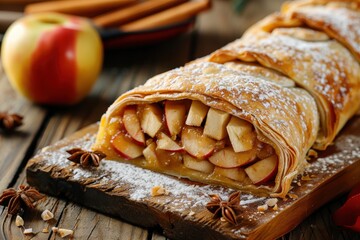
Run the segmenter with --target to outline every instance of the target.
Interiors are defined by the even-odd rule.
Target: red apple
[[[113,147],[118,154],[126,159],[133,159],[139,157],[144,154],[143,153],[144,147],[140,146],[137,144],[133,142],[131,138],[126,136],[124,133],[120,132],[114,136],[111,140],[111,143]]]
[[[183,157],[184,166],[190,169],[206,173],[212,173],[214,169],[214,165],[209,162],[210,161],[205,160],[201,160],[194,158],[189,155],[185,154]]]
[[[185,150],[191,155],[199,159],[202,159],[207,157],[211,155],[215,149],[216,141],[204,135],[202,130],[201,128],[191,127],[184,127],[182,131],[181,138],[182,144]]]
[[[204,134],[208,136],[217,140],[221,140],[227,136],[226,126],[230,119],[230,115],[228,113],[218,110],[212,108],[208,111],[204,130]]]
[[[167,126],[171,136],[175,136],[180,133],[185,121],[186,107],[184,103],[180,101],[166,101],[165,104],[165,117]]]
[[[5,34],[2,45],[1,57],[4,69],[12,85],[20,94],[37,103],[44,104],[73,104],[80,101],[88,94],[96,80],[101,69],[103,53],[101,40],[98,34],[87,19],[79,17],[53,13],[38,13],[40,14],[29,15],[20,19],[11,25]]]
[[[157,136],[157,142],[156,140],[157,148],[159,149],[176,152],[182,151],[183,149],[182,147],[178,145],[175,141],[170,138],[170,137],[163,133],[159,133]]]
[[[250,179],[254,184],[259,185],[267,182],[273,179],[277,173],[278,159],[276,155],[273,155],[269,157],[261,160],[246,168],[245,169],[246,174],[247,174]]]
[[[129,106],[124,110],[123,117],[123,122],[125,130],[126,130],[136,143],[143,146],[145,145],[145,136],[141,129],[140,122],[137,115],[135,106]]]
[[[248,164],[253,161],[256,157],[256,149],[251,150],[237,153],[233,151],[232,147],[227,147],[213,154],[209,159],[210,162],[217,166],[224,168],[230,168],[239,167]]]

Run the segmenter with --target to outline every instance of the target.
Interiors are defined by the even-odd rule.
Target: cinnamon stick
[[[182,21],[196,15],[196,14],[209,8],[211,4],[210,5],[210,0],[197,0],[184,3],[153,15],[128,23],[124,25],[120,26],[120,30],[125,31],[136,31],[150,29],[167,25]]]
[[[66,1],[50,1],[30,4],[25,7],[25,13],[52,12],[57,12],[61,13],[72,14],[82,16],[93,16],[100,13],[116,8],[123,7],[132,3],[136,3],[136,0],[68,0]]]
[[[129,7],[117,10],[97,16],[93,18],[93,22],[98,26],[102,27],[117,26],[140,18],[151,14],[156,12],[185,2],[185,0],[148,0]]]

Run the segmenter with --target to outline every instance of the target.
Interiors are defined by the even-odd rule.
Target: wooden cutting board
[[[205,208],[206,203],[210,201],[209,194],[219,194],[225,200],[235,190],[222,187],[199,184],[186,180],[171,177],[114,161],[103,160],[99,168],[85,169],[75,165],[66,159],[69,155],[65,151],[74,147],[89,149],[94,140],[98,128],[97,124],[92,125],[53,145],[43,149],[27,164],[27,182],[50,195],[67,198],[75,202],[104,213],[143,227],[161,229],[165,236],[174,239],[217,239],[274,239],[292,230],[303,220],[318,208],[335,197],[348,191],[360,181],[360,117],[356,116],[350,121],[333,144],[326,151],[319,153],[318,159],[310,162],[306,173],[293,182],[293,188],[286,200],[279,199],[276,210],[270,208],[265,211],[258,210],[258,206],[264,205],[268,198],[255,196],[243,193],[241,197],[242,211],[239,216],[239,224],[235,226],[214,218]],[[168,191],[168,195],[152,197],[150,193],[152,187],[161,185]]]

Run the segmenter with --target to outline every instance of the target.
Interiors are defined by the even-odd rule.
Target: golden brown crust
[[[288,2],[283,5],[281,13],[273,14],[256,24],[247,31],[247,33],[261,31],[272,32],[274,29],[284,27],[307,27],[324,32],[330,37],[335,39],[349,49],[359,62],[360,60],[360,30],[359,26],[360,18],[360,1],[348,0],[304,0],[302,1],[296,1]]]
[[[212,54],[210,61],[221,63],[238,59],[243,61],[254,62],[258,62],[264,66],[274,69],[284,74],[294,80],[297,84],[310,92],[316,100],[318,105],[321,118],[322,131],[318,138],[316,146],[317,149],[324,149],[329,145],[346,122],[356,111],[359,107],[360,89],[360,79],[359,81],[360,69],[359,64],[354,59],[348,50],[334,40],[320,41],[306,41],[291,37],[287,34],[260,32],[256,34],[254,31],[250,34],[246,34],[242,39],[237,40]],[[289,27],[287,31],[293,31]],[[298,27],[297,32],[302,31]]]

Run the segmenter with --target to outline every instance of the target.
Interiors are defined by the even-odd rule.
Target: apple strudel
[[[284,87],[271,81],[234,70],[219,64],[204,62],[185,66],[156,76],[147,81],[145,85],[136,88],[126,93],[117,99],[102,118],[94,149],[103,151],[110,159],[114,159],[157,171],[201,182],[223,185],[252,192],[284,197],[289,190],[292,179],[302,171],[306,163],[305,156],[315,140],[318,129],[318,114],[314,100],[305,90],[293,87]]]
[[[201,182],[226,186],[257,194],[285,197],[291,187],[292,180],[303,171],[306,165],[306,154],[312,148],[323,150],[330,144],[347,121],[359,110],[360,104],[360,48],[359,33],[360,5],[358,1],[342,0],[302,0],[285,4],[281,13],[273,14],[253,26],[239,39],[205,57],[194,61],[184,66],[153,77],[144,84],[122,95],[113,103],[102,117],[97,137],[93,149],[102,151],[111,159],[160,172]]]

